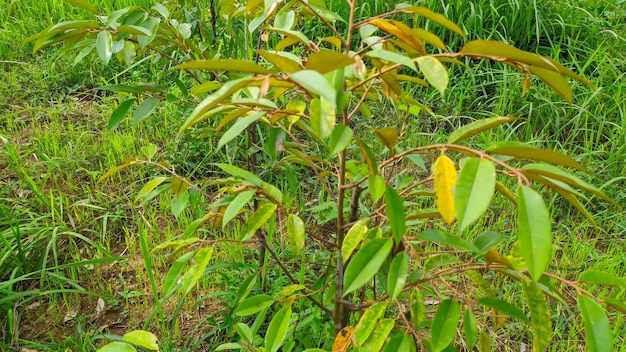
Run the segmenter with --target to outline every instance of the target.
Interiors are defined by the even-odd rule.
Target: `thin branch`
[[[265,242],[265,247],[272,257],[281,268],[290,281],[294,284],[299,284],[301,283],[291,275],[289,270],[286,266],[278,257],[272,248],[267,242],[267,236],[263,233],[259,233],[259,237],[261,241]],[[327,314],[332,317],[333,316],[333,312],[316,299],[310,296],[304,296],[308,299],[315,305],[319,307],[323,311]]]

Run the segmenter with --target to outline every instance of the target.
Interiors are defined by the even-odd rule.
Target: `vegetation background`
[[[2,142],[0,165],[0,349],[68,350],[93,350],[115,335],[143,327],[161,337],[161,350],[208,350],[235,337],[234,331],[220,329],[234,294],[231,287],[237,287],[252,267],[255,249],[235,245],[219,254],[213,271],[181,306],[168,302],[163,307],[163,315],[155,316],[155,292],[171,264],[166,256],[147,256],[149,250],[183,232],[189,223],[205,213],[202,199],[176,217],[170,215],[171,199],[161,195],[150,205],[137,205],[133,199],[150,175],[149,169],[133,168],[113,176],[111,181],[96,185],[96,179],[129,156],[140,155],[142,146],[159,145],[159,153],[190,178],[216,172],[206,162],[230,161],[233,155],[218,153],[213,145],[189,136],[175,136],[187,113],[183,107],[165,106],[138,125],[126,120],[115,131],[107,132],[108,119],[121,100],[119,93],[94,89],[122,81],[166,84],[178,75],[164,72],[163,67],[144,59],[131,69],[113,59],[106,67],[92,54],[75,63],[73,55],[59,55],[55,46],[33,54],[31,44],[22,44],[23,39],[59,21],[88,18],[89,14],[62,1],[9,0],[0,7],[0,138]],[[417,2],[454,20],[474,39],[498,39],[525,50],[555,58],[593,82],[599,88],[595,92],[575,84],[573,104],[566,103],[545,86],[535,84],[526,96],[522,96],[519,74],[508,66],[486,63],[457,69],[445,99],[435,92],[418,91],[424,103],[433,108],[436,116],[422,115],[414,122],[436,132],[407,136],[409,143],[420,146],[440,140],[462,123],[489,116],[525,116],[526,122],[476,135],[473,143],[487,145],[496,140],[522,140],[575,157],[594,172],[588,180],[620,204],[626,204],[626,10],[624,0],[526,1],[522,0],[448,1],[425,0]],[[593,212],[598,230],[560,198],[551,199],[556,258],[550,268],[563,277],[574,280],[582,270],[597,269],[622,277],[626,276],[626,221],[624,214],[601,202],[594,202]],[[582,320],[564,309],[554,316],[553,351],[579,351],[584,345]],[[244,41],[240,22],[221,22],[223,36],[215,39],[223,57],[242,58]],[[529,339],[528,332],[519,325],[509,323],[493,341],[500,351],[517,350]],[[626,323],[622,312],[610,315],[615,347],[625,351]],[[484,225],[506,234],[515,213],[504,211]],[[93,1],[105,13],[130,5],[150,6],[152,1]],[[394,1],[366,1],[359,11],[375,14],[395,7]],[[201,18],[208,18],[208,0],[178,1]],[[306,194],[308,180],[302,179],[293,203],[317,197]],[[327,6],[341,15],[347,11],[342,1],[330,1]],[[618,301],[626,301],[625,290],[608,288]],[[374,115],[390,110],[391,106],[376,106]],[[459,48],[458,38],[449,37],[445,42]],[[373,118],[368,123],[374,128],[384,123]],[[311,215],[324,218],[323,210]]]

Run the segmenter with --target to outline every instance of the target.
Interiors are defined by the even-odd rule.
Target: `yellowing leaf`
[[[310,70],[314,70],[322,74],[325,74],[334,70],[350,65],[354,63],[354,59],[347,55],[343,53],[338,52],[326,49],[322,49],[318,52],[315,52],[309,56],[305,64],[305,68]]]
[[[344,264],[349,258],[352,253],[361,242],[368,229],[366,225],[368,219],[361,219],[354,224],[347,233],[342,244],[341,253]]]
[[[375,130],[374,132],[376,135],[392,153],[394,148],[397,142],[398,138],[398,134],[394,128],[390,127],[386,127]]]
[[[394,21],[389,21],[376,18],[369,21],[369,23],[392,35],[396,37],[416,50],[420,53],[425,54],[424,46],[420,38],[415,35],[409,27],[400,22]]]
[[[226,60],[200,60],[188,61],[179,65],[174,66],[171,70],[191,69],[214,70],[218,70],[250,73],[255,74],[268,74],[272,72],[267,69],[253,62],[243,60],[230,59]]]
[[[293,251],[295,255],[299,254],[303,248],[305,243],[305,227],[304,223],[302,219],[296,215],[290,214],[288,218],[288,231],[289,241]]]
[[[527,279],[522,279],[522,285],[528,304],[531,315],[530,327],[533,333],[533,351],[544,351],[550,344],[552,332],[551,312],[543,292],[535,282]]]
[[[368,338],[374,330],[375,326],[379,319],[383,316],[385,311],[387,307],[387,301],[382,301],[373,304],[365,311],[356,326],[354,333],[354,340],[357,345],[362,345]]]
[[[354,333],[354,327],[348,326],[342,329],[337,335],[334,341],[332,348],[332,352],[343,352],[347,351],[351,343],[352,337]]]
[[[454,198],[454,189],[457,179],[457,173],[453,163],[446,155],[441,155],[436,161],[434,167],[434,186],[435,190],[437,207],[445,221],[450,224],[455,220]]]
[[[443,96],[448,85],[449,79],[447,70],[443,64],[438,60],[430,56],[418,57],[417,61],[419,65],[421,71],[424,75],[426,79],[433,87],[437,89],[442,96]]]

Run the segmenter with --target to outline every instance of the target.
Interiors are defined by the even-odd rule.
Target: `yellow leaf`
[[[446,155],[442,155],[435,161],[434,172],[434,186],[435,190],[437,207],[445,220],[449,225],[454,221],[455,217],[454,200],[453,201],[454,188],[457,178],[457,173],[453,163]]]
[[[426,53],[421,39],[415,35],[411,29],[407,26],[397,21],[388,21],[376,18],[369,21],[369,23],[379,28],[385,32],[394,36],[410,46],[422,55]]]
[[[332,348],[332,352],[343,352],[347,350],[351,343],[352,337],[354,333],[354,327],[348,326],[342,329],[337,335],[334,341]]]

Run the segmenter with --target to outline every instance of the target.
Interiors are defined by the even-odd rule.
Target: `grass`
[[[221,264],[210,267],[198,290],[185,300],[161,297],[159,285],[175,257],[148,255],[151,248],[180,235],[191,221],[204,214],[206,205],[202,200],[176,220],[169,212],[171,199],[159,195],[150,206],[139,206],[132,201],[152,172],[142,167],[129,168],[96,186],[98,177],[151,143],[160,147],[157,154],[171,160],[181,174],[202,176],[215,171],[206,166],[207,159],[217,157],[210,139],[176,138],[175,133],[185,115],[183,108],[167,107],[137,126],[126,122],[114,132],[106,132],[107,118],[124,96],[100,93],[92,88],[114,83],[123,66],[114,63],[104,68],[93,55],[75,66],[71,57],[58,57],[51,48],[35,54],[19,41],[58,21],[86,18],[87,13],[59,0],[45,2],[26,0],[10,2],[0,10],[0,135],[2,140],[0,169],[0,349],[93,350],[112,334],[120,335],[137,327],[151,330],[160,337],[162,350],[207,350],[235,337],[228,311],[238,294],[231,289],[253,273],[254,264],[254,248],[222,243],[216,253]],[[526,121],[477,136],[473,141],[478,147],[499,140],[524,140],[574,156],[595,172],[587,178],[619,203],[626,204],[626,118],[625,73],[626,24],[616,5],[579,0],[553,1],[490,0],[479,6],[464,2],[430,0],[418,2],[459,22],[476,38],[499,39],[558,59],[593,81],[599,91],[577,86],[572,106],[558,99],[547,87],[536,83],[526,96],[522,96],[518,74],[503,65],[482,63],[454,70],[454,79],[445,99],[430,91],[417,89],[413,92],[441,117],[422,117],[413,123],[451,130],[463,122],[487,116],[510,115],[526,117]],[[593,209],[600,229],[597,234],[582,217],[555,198],[553,206],[555,244],[561,247],[553,264],[556,273],[574,281],[581,268],[605,270],[619,276],[626,275],[624,260],[626,218],[601,202]],[[581,345],[582,322],[566,310],[553,317],[555,328],[552,351],[576,351]],[[138,83],[167,79],[155,65],[143,65],[133,72],[118,76]],[[221,45],[225,58],[236,54],[241,43],[236,22],[225,26]],[[513,324],[507,325],[494,343],[517,350],[510,342],[529,341]],[[317,315],[299,325],[323,342],[332,337]],[[302,194],[307,188],[282,179],[293,187],[294,208],[307,198],[325,202],[327,196]],[[626,330],[623,314],[611,316],[616,346],[622,346]],[[107,1],[94,1],[105,12],[139,2],[127,0]],[[430,143],[433,135],[416,134],[405,137],[406,146]],[[496,222],[476,225],[506,230],[510,213],[506,210]],[[377,0],[362,6],[361,11],[382,12],[390,5]],[[501,296],[514,303],[518,298],[511,282]],[[343,2],[331,2],[330,7],[341,14],[348,12]],[[300,269],[301,281],[312,281],[314,274]],[[444,34],[455,49],[462,45],[458,38]],[[310,260],[323,267],[328,259],[320,256]],[[105,314],[95,312],[100,298],[105,304]],[[625,292],[609,292],[626,302]],[[389,115],[388,106],[373,107]],[[294,267],[305,268],[307,263],[293,262]],[[278,274],[269,266],[268,276]],[[278,170],[272,177],[282,178]],[[284,241],[277,232],[275,240]],[[227,235],[211,234],[219,239]]]

